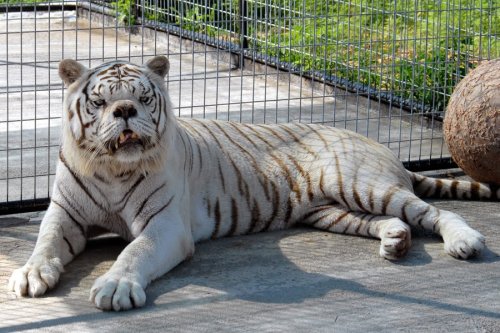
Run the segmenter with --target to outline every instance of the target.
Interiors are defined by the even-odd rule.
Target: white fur
[[[90,71],[69,61],[72,71],[62,67],[61,76],[70,85],[66,96],[61,154],[57,169],[52,201],[42,222],[38,239],[32,256],[24,266],[13,273],[8,287],[18,295],[40,296],[56,284],[65,264],[84,249],[89,225],[99,225],[131,241],[107,273],[97,279],[91,290],[90,300],[100,309],[118,311],[142,306],[146,303],[145,287],[154,279],[164,274],[194,253],[194,243],[203,239],[290,227],[300,221],[325,230],[381,238],[380,254],[387,259],[394,259],[406,253],[410,245],[410,228],[404,222],[438,232],[443,236],[446,251],[455,257],[466,258],[480,251],[485,239],[454,214],[437,210],[419,199],[413,194],[411,177],[388,149],[357,134],[328,127],[298,124],[253,126],[222,122],[194,120],[178,120],[174,117],[161,75],[165,75],[168,68],[167,58],[157,57],[143,67],[120,63],[111,63]],[[106,151],[106,142],[115,143],[126,128],[155,143],[150,146],[131,146],[126,150]],[[114,91],[102,77],[113,75],[121,78],[126,71],[142,73],[139,79],[116,85]],[[141,97],[142,85],[154,89],[162,101],[159,110],[145,103]],[[136,108],[138,114],[126,121],[112,114],[125,101]],[[106,101],[103,107],[87,106],[84,94]],[[118,72],[108,72],[113,66],[120,68]]]

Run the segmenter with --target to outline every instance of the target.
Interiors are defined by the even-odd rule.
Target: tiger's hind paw
[[[484,236],[475,230],[469,227],[464,227],[450,231],[447,235],[443,235],[444,243],[445,243],[444,248],[447,253],[452,256],[458,259],[467,259],[476,256],[480,254],[485,244],[485,240]]]
[[[388,226],[382,233],[381,236],[380,255],[384,258],[390,260],[395,260],[405,256],[409,249],[411,245],[411,231],[409,226],[401,221],[395,225]]]

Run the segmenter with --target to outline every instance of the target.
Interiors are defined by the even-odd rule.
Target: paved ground
[[[92,240],[84,253],[68,266],[57,288],[44,297],[37,299],[16,299],[12,293],[1,292],[0,297],[0,332],[28,331],[71,332],[111,331],[128,332],[162,331],[181,332],[468,332],[500,332],[500,203],[487,202],[434,201],[436,206],[459,213],[487,237],[487,249],[479,258],[468,261],[459,261],[446,255],[438,238],[415,232],[413,246],[405,259],[393,263],[378,257],[378,240],[332,234],[306,229],[300,229],[224,239],[198,244],[195,256],[152,284],[147,290],[147,304],[145,308],[124,313],[105,313],[97,309],[87,300],[89,290],[94,280],[106,271],[126,244],[116,238]],[[0,217],[0,279],[3,285],[13,269],[23,264],[30,254],[35,242],[41,213]]]

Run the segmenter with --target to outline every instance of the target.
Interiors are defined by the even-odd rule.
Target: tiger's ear
[[[80,78],[87,70],[87,68],[76,61],[71,59],[65,59],[60,62],[59,67],[59,74],[60,78],[64,81],[65,85],[68,86]]]
[[[163,78],[165,77],[169,70],[170,65],[168,60],[167,57],[163,56],[157,56],[147,61],[146,66],[147,67],[153,72]]]

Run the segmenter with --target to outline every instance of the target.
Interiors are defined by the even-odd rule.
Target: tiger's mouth
[[[138,134],[133,131],[129,129],[125,129],[125,130],[121,132],[118,138],[115,143],[114,148],[113,150],[116,151],[120,149],[134,146],[139,145],[143,146],[143,142]]]

